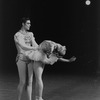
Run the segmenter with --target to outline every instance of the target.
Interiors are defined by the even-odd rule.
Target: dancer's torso
[[[31,36],[33,35],[32,34],[31,32],[26,33],[28,34],[23,34],[22,31],[17,32],[16,35],[19,35],[20,40],[21,39],[23,39],[24,43],[29,46],[32,46],[32,37],[33,39],[35,38]],[[19,44],[15,43],[16,45],[16,46],[18,53],[16,59],[16,60],[20,59],[26,61],[30,60],[29,59],[25,54],[25,52],[28,50],[23,49]]]

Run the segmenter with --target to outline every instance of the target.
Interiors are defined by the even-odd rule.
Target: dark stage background
[[[59,43],[63,45],[66,45],[67,49],[67,54],[66,52],[65,58],[69,58],[73,56],[77,56],[77,60],[75,62],[69,63],[58,62],[53,65],[54,66],[46,65],[44,74],[45,73],[54,74],[62,74],[60,75],[67,74],[76,74],[81,75],[81,74],[85,75],[99,73],[100,69],[99,58],[100,42],[99,44],[100,36],[100,15],[99,17],[100,9],[99,4],[100,4],[99,0],[91,0],[91,5],[87,6],[86,4],[85,6],[85,0],[33,0],[27,0],[29,1],[23,0],[2,0],[1,2],[0,15],[0,51],[0,69],[2,73],[15,74],[17,74],[17,67],[15,61],[16,56],[17,52],[15,46],[13,38],[14,34],[19,30],[21,25],[20,20],[22,17],[27,16],[31,18],[32,23],[31,30],[34,34],[37,42],[38,44],[42,42],[44,40],[48,40],[48,39]]]

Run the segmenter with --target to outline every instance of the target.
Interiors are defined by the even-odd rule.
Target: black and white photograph
[[[1,0],[0,3],[0,100],[100,100],[100,1],[98,0],[40,0]]]

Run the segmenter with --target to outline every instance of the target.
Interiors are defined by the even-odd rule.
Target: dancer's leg
[[[25,85],[26,71],[26,63],[20,60],[18,60],[17,64],[19,76],[19,80],[18,91],[18,100],[21,100],[21,97],[24,85]]]
[[[36,85],[35,90],[36,92],[35,97],[36,95],[36,100],[44,100],[42,99],[43,87],[42,74],[43,73],[44,65],[40,62],[34,62],[34,66],[33,66],[36,79]]]
[[[28,96],[28,100],[32,100],[32,87],[33,75],[33,63],[30,63],[28,66],[28,81],[27,90]]]

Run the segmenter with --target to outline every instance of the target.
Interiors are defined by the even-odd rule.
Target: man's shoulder
[[[34,36],[33,32],[29,32],[29,33],[33,38]]]
[[[33,35],[33,32],[30,32],[28,33]]]
[[[16,32],[14,36],[21,36],[22,35],[20,31]]]

